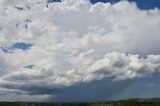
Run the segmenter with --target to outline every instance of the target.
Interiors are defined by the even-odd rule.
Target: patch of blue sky
[[[48,3],[59,2],[61,2],[61,0],[48,0]]]
[[[98,2],[109,3],[113,4],[119,2],[121,0],[90,0],[91,3],[94,4]]]
[[[31,64],[29,65],[24,66],[24,68],[30,69],[34,69],[32,68],[36,65]]]
[[[8,47],[0,47],[1,50],[6,53],[14,53],[12,52],[16,49],[20,49],[24,51],[29,49],[33,46],[32,45],[31,43],[20,42],[19,42],[15,43],[15,44]]]
[[[138,8],[144,10],[152,9],[156,8],[160,9],[160,0],[125,0],[131,2],[135,2]],[[90,0],[91,3],[94,4],[98,2],[109,3],[114,4],[119,2],[123,0]],[[48,0],[48,3],[59,2],[61,2],[61,0]]]
[[[156,8],[160,8],[160,0],[127,0],[130,2],[135,2],[138,8],[144,10],[152,9]],[[108,3],[106,2],[113,4],[117,3],[123,0],[90,0],[91,3],[94,4],[98,2],[99,2]]]
[[[15,49],[14,48],[16,49],[27,50],[31,48],[32,44],[30,43],[18,42],[19,43],[15,43],[11,48]]]

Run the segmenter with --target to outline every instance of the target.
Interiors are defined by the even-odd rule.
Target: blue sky
[[[136,2],[137,6],[141,9],[147,10],[148,9],[154,9],[156,6],[156,8],[160,8],[160,1],[158,0],[127,0],[131,2]],[[108,3],[106,2],[114,4],[115,3],[120,2],[120,0],[90,0],[91,2],[91,3],[95,4],[93,3],[101,2]]]
[[[160,0],[131,0],[127,1],[113,0],[92,0],[89,2],[86,0],[65,0],[61,2],[58,0],[47,0],[50,2],[46,8],[46,1],[42,0],[35,1],[31,0],[2,0],[0,10],[0,19],[3,19],[0,23],[0,101],[26,101],[61,102],[85,102],[106,101],[133,98],[159,98],[160,92],[159,88],[160,74],[160,52],[159,47],[160,43],[159,39],[160,27]],[[136,3],[137,7],[133,4]]]
[[[32,45],[32,44],[27,43],[23,42],[18,42],[10,46],[6,47],[1,47],[2,50],[6,53],[12,53],[14,50],[15,49],[25,50],[23,51],[30,49]]]
[[[156,6],[156,8],[160,8],[160,1],[158,0],[127,0],[130,2],[135,2],[139,8],[143,10],[154,9]],[[119,2],[122,0],[90,0],[91,3],[94,4],[98,2],[109,3],[110,3],[114,4]],[[50,2],[55,2],[53,1],[60,2],[60,0],[59,0],[47,0]]]

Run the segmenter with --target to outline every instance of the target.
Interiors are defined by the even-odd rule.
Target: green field
[[[59,103],[44,103],[28,102],[0,102],[0,106],[160,106],[160,99],[131,99],[129,100],[115,101],[111,102],[97,103],[63,103],[65,104]]]

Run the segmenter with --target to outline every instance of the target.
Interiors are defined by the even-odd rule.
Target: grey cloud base
[[[0,3],[0,21],[0,46],[1,48],[10,47],[19,42],[33,45],[30,48],[26,50],[14,48],[11,53],[7,53],[2,49],[0,49],[0,95],[1,93],[0,100],[3,96],[5,100],[15,100],[29,101],[34,99],[36,101],[46,101],[51,100],[60,101],[56,98],[60,98],[65,101],[66,92],[65,89],[72,89],[72,86],[77,86],[83,84],[87,84],[89,85],[95,81],[100,81],[106,79],[111,79],[105,83],[112,86],[112,83],[120,87],[126,82],[133,80],[137,82],[142,79],[154,78],[155,73],[159,73],[160,67],[160,51],[158,48],[160,35],[160,12],[158,9],[141,11],[137,8],[135,4],[124,1],[113,5],[106,3],[99,3],[92,5],[88,0],[65,0],[60,3],[58,2],[50,4],[47,9],[45,0],[1,0]],[[29,68],[25,67],[32,64],[35,67]],[[120,91],[115,89],[115,93]],[[14,96],[21,97],[19,98],[14,98]],[[56,92],[63,89],[62,92]],[[82,99],[77,98],[77,101]],[[89,86],[85,89],[91,88]]]
[[[6,93],[23,95],[25,99],[25,95],[31,96],[29,100],[33,98],[31,97],[33,96],[41,98],[42,95],[42,100],[47,100],[45,99],[51,100],[48,98],[55,98],[57,93],[56,94],[57,89],[65,88],[70,86],[77,85],[84,83],[88,84],[93,81],[95,80],[99,80],[99,81],[104,78],[112,78],[108,84],[106,80],[106,85],[113,83],[125,82],[128,80],[136,79],[138,78],[142,79],[148,77],[154,77],[154,73],[159,73],[160,63],[160,55],[150,55],[146,57],[148,58],[139,58],[139,56],[130,54],[127,55],[123,53],[113,52],[114,53],[109,53],[102,59],[100,59],[95,61],[91,61],[91,63],[83,65],[84,68],[85,66],[85,70],[84,70],[80,68],[68,70],[65,70],[61,72],[56,70],[41,70],[31,69],[15,70],[11,70],[14,72],[5,73],[1,76],[0,81],[0,85],[2,89],[2,91],[0,92]],[[80,63],[77,67],[81,65]],[[55,91],[55,96],[54,94]]]

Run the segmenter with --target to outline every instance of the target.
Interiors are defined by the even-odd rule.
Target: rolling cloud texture
[[[99,81],[104,83],[97,86],[103,86],[106,90],[102,90],[103,92],[107,92],[109,98],[113,98],[109,92],[112,86],[118,87],[113,92],[117,92],[121,89],[126,89],[121,86],[124,85],[131,85],[131,82],[137,82],[151,78],[156,80],[152,77],[160,71],[160,51],[159,47],[160,43],[160,13],[159,9],[145,10],[141,10],[137,8],[135,3],[132,2],[122,1],[113,5],[109,3],[101,3],[91,4],[89,0],[64,0],[60,2],[49,3],[47,9],[45,0],[1,0],[0,3],[0,69],[0,100],[9,100],[17,101],[15,100],[29,101],[33,100],[38,101],[52,101],[57,100],[58,97],[65,101],[73,101],[69,98],[66,100],[65,96],[72,95],[80,96],[74,101],[84,101],[83,96],[75,92],[83,92],[89,89],[89,85],[93,86]],[[79,86],[80,85],[84,86],[85,89],[78,88],[77,91],[75,86]],[[87,100],[96,100],[89,96]],[[92,93],[99,92],[94,89]],[[103,97],[105,101],[108,98]],[[107,89],[107,85],[111,87]],[[133,91],[129,88],[131,93]],[[151,86],[155,86],[152,83]],[[71,94],[66,94],[67,92]]]

